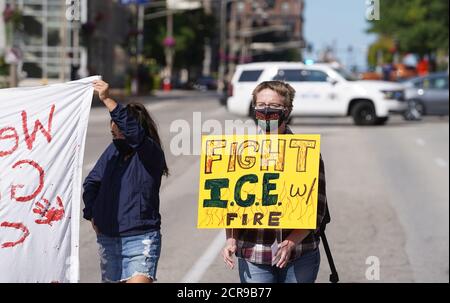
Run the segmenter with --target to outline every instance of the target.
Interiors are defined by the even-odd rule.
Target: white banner
[[[0,90],[0,282],[38,282],[42,283],[55,282],[79,282],[79,261],[78,254],[82,167],[86,134],[93,93],[92,82],[100,77],[91,77],[77,81],[40,87],[6,89]]]

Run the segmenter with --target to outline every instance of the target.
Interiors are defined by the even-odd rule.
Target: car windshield
[[[342,68],[334,68],[334,72],[335,71],[339,74],[345,79],[348,81],[357,81],[358,79],[349,72],[346,70]]]
[[[238,82],[257,82],[263,72],[263,70],[246,70],[248,71],[243,71],[239,78]]]

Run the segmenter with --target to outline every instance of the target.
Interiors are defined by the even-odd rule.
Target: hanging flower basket
[[[23,16],[22,12],[18,9],[17,8],[13,8],[8,4],[7,4],[3,12],[3,16],[5,24],[11,24],[14,28],[18,28],[22,25],[23,21]]]
[[[176,41],[174,37],[166,37],[163,42],[163,45],[166,47],[172,48],[175,47],[176,43]]]

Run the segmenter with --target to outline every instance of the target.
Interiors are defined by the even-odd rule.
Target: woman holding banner
[[[324,165],[320,158],[319,173],[317,220],[317,230],[255,229],[227,229],[227,236],[226,245],[222,252],[224,262],[232,269],[235,265],[233,254],[240,258],[238,262],[240,279],[242,283],[311,283],[315,282],[318,272],[320,263],[319,245],[320,241],[320,227],[327,210]],[[253,103],[256,121],[261,134],[293,134],[286,124],[292,110],[295,91],[289,84],[279,81],[269,81],[262,83],[256,87],[253,93]]]
[[[103,81],[94,81],[94,87],[95,91],[110,113],[111,119],[111,132],[113,141],[104,152],[84,182],[84,192],[83,197],[85,205],[84,218],[91,221],[97,236],[101,261],[102,282],[150,283],[156,280],[156,271],[161,249],[161,236],[160,231],[161,217],[159,211],[159,192],[162,175],[168,175],[168,168],[166,164],[165,157],[155,123],[143,105],[138,103],[133,103],[123,106],[108,96],[109,86]]]

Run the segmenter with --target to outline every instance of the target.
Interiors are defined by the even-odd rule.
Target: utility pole
[[[66,68],[67,46],[67,23],[68,21],[66,17],[66,7],[63,2],[63,4],[61,4],[61,21],[62,25],[60,31],[61,42],[60,63],[60,67],[59,80],[63,82],[67,81],[66,80]]]
[[[226,67],[227,41],[226,42],[227,36],[227,4],[228,0],[221,0],[220,15],[220,60],[218,80],[218,91],[219,93],[223,91],[225,87],[225,71]]]
[[[241,34],[245,31],[251,30],[250,26],[248,26],[248,20],[250,16],[242,16],[242,14],[246,11],[242,12],[241,11],[241,15],[239,17],[239,31],[238,31],[240,35],[239,39],[240,51],[240,56],[239,62],[240,64],[244,64],[248,55],[248,49],[249,47],[247,43],[248,42],[248,38],[244,35]],[[248,0],[243,2],[247,5]],[[251,23],[253,21],[250,21],[250,25]]]
[[[230,57],[229,55],[228,71],[228,75],[227,80],[230,81],[233,76],[235,69],[236,64],[235,63],[237,51],[238,48],[236,39],[237,23],[237,3],[233,1],[231,4],[231,18],[229,27],[230,27],[229,49]]]
[[[139,76],[139,67],[143,60],[144,36],[145,9],[144,5],[136,3],[134,9],[137,18],[137,22],[136,51],[136,57],[134,62],[135,68],[135,74],[132,81],[132,94],[140,94],[141,89],[140,85]]]
[[[79,71],[81,66],[80,61],[80,41],[81,15],[81,3],[80,6],[76,8],[79,9],[77,13],[78,18],[76,18],[71,22],[72,26],[72,34],[73,36],[71,45],[72,47],[72,52],[71,63],[70,80],[74,80],[76,79],[72,79],[72,68],[75,66],[78,72],[78,78],[79,76]]]
[[[145,6],[143,5],[137,4],[138,20],[138,28],[137,49],[137,59],[138,63],[141,63],[143,59],[144,37],[144,26],[145,10]]]
[[[81,46],[79,47],[80,53],[80,63],[79,76],[82,78],[86,77],[89,75],[87,67],[88,65],[88,52],[87,47],[79,45]],[[81,7],[80,22],[79,26],[81,26],[81,24],[85,24],[88,20],[89,5],[88,0],[81,0]]]
[[[210,44],[210,40],[211,39],[207,38],[205,39],[204,52],[203,70],[202,72],[203,76],[210,76],[211,72],[212,53],[212,49]],[[210,0],[203,0],[203,5],[205,14],[209,16],[210,15],[212,14],[211,4]]]
[[[12,62],[10,65],[10,87],[17,87],[18,85],[18,67],[17,62]],[[15,29],[13,25],[11,27],[11,32],[10,37],[11,41],[10,42],[10,47],[11,45],[10,51],[13,51],[15,45],[14,40],[14,33]],[[12,0],[10,1],[11,7],[14,11],[16,8],[16,0]]]
[[[48,27],[45,21],[42,24],[42,83],[47,83],[48,81]],[[48,20],[48,0],[44,0],[43,3],[43,16],[44,20]]]
[[[15,63],[11,63],[10,66],[10,87],[17,87],[18,85],[18,73],[17,68],[18,70],[18,65]]]
[[[164,82],[166,89],[170,90],[171,86],[171,82],[173,65],[173,57],[174,55],[173,50],[173,46],[171,45],[166,45],[166,76]],[[167,38],[165,39],[173,40],[173,12],[170,7],[168,7],[167,18]],[[166,43],[168,42],[170,41],[166,41]]]

